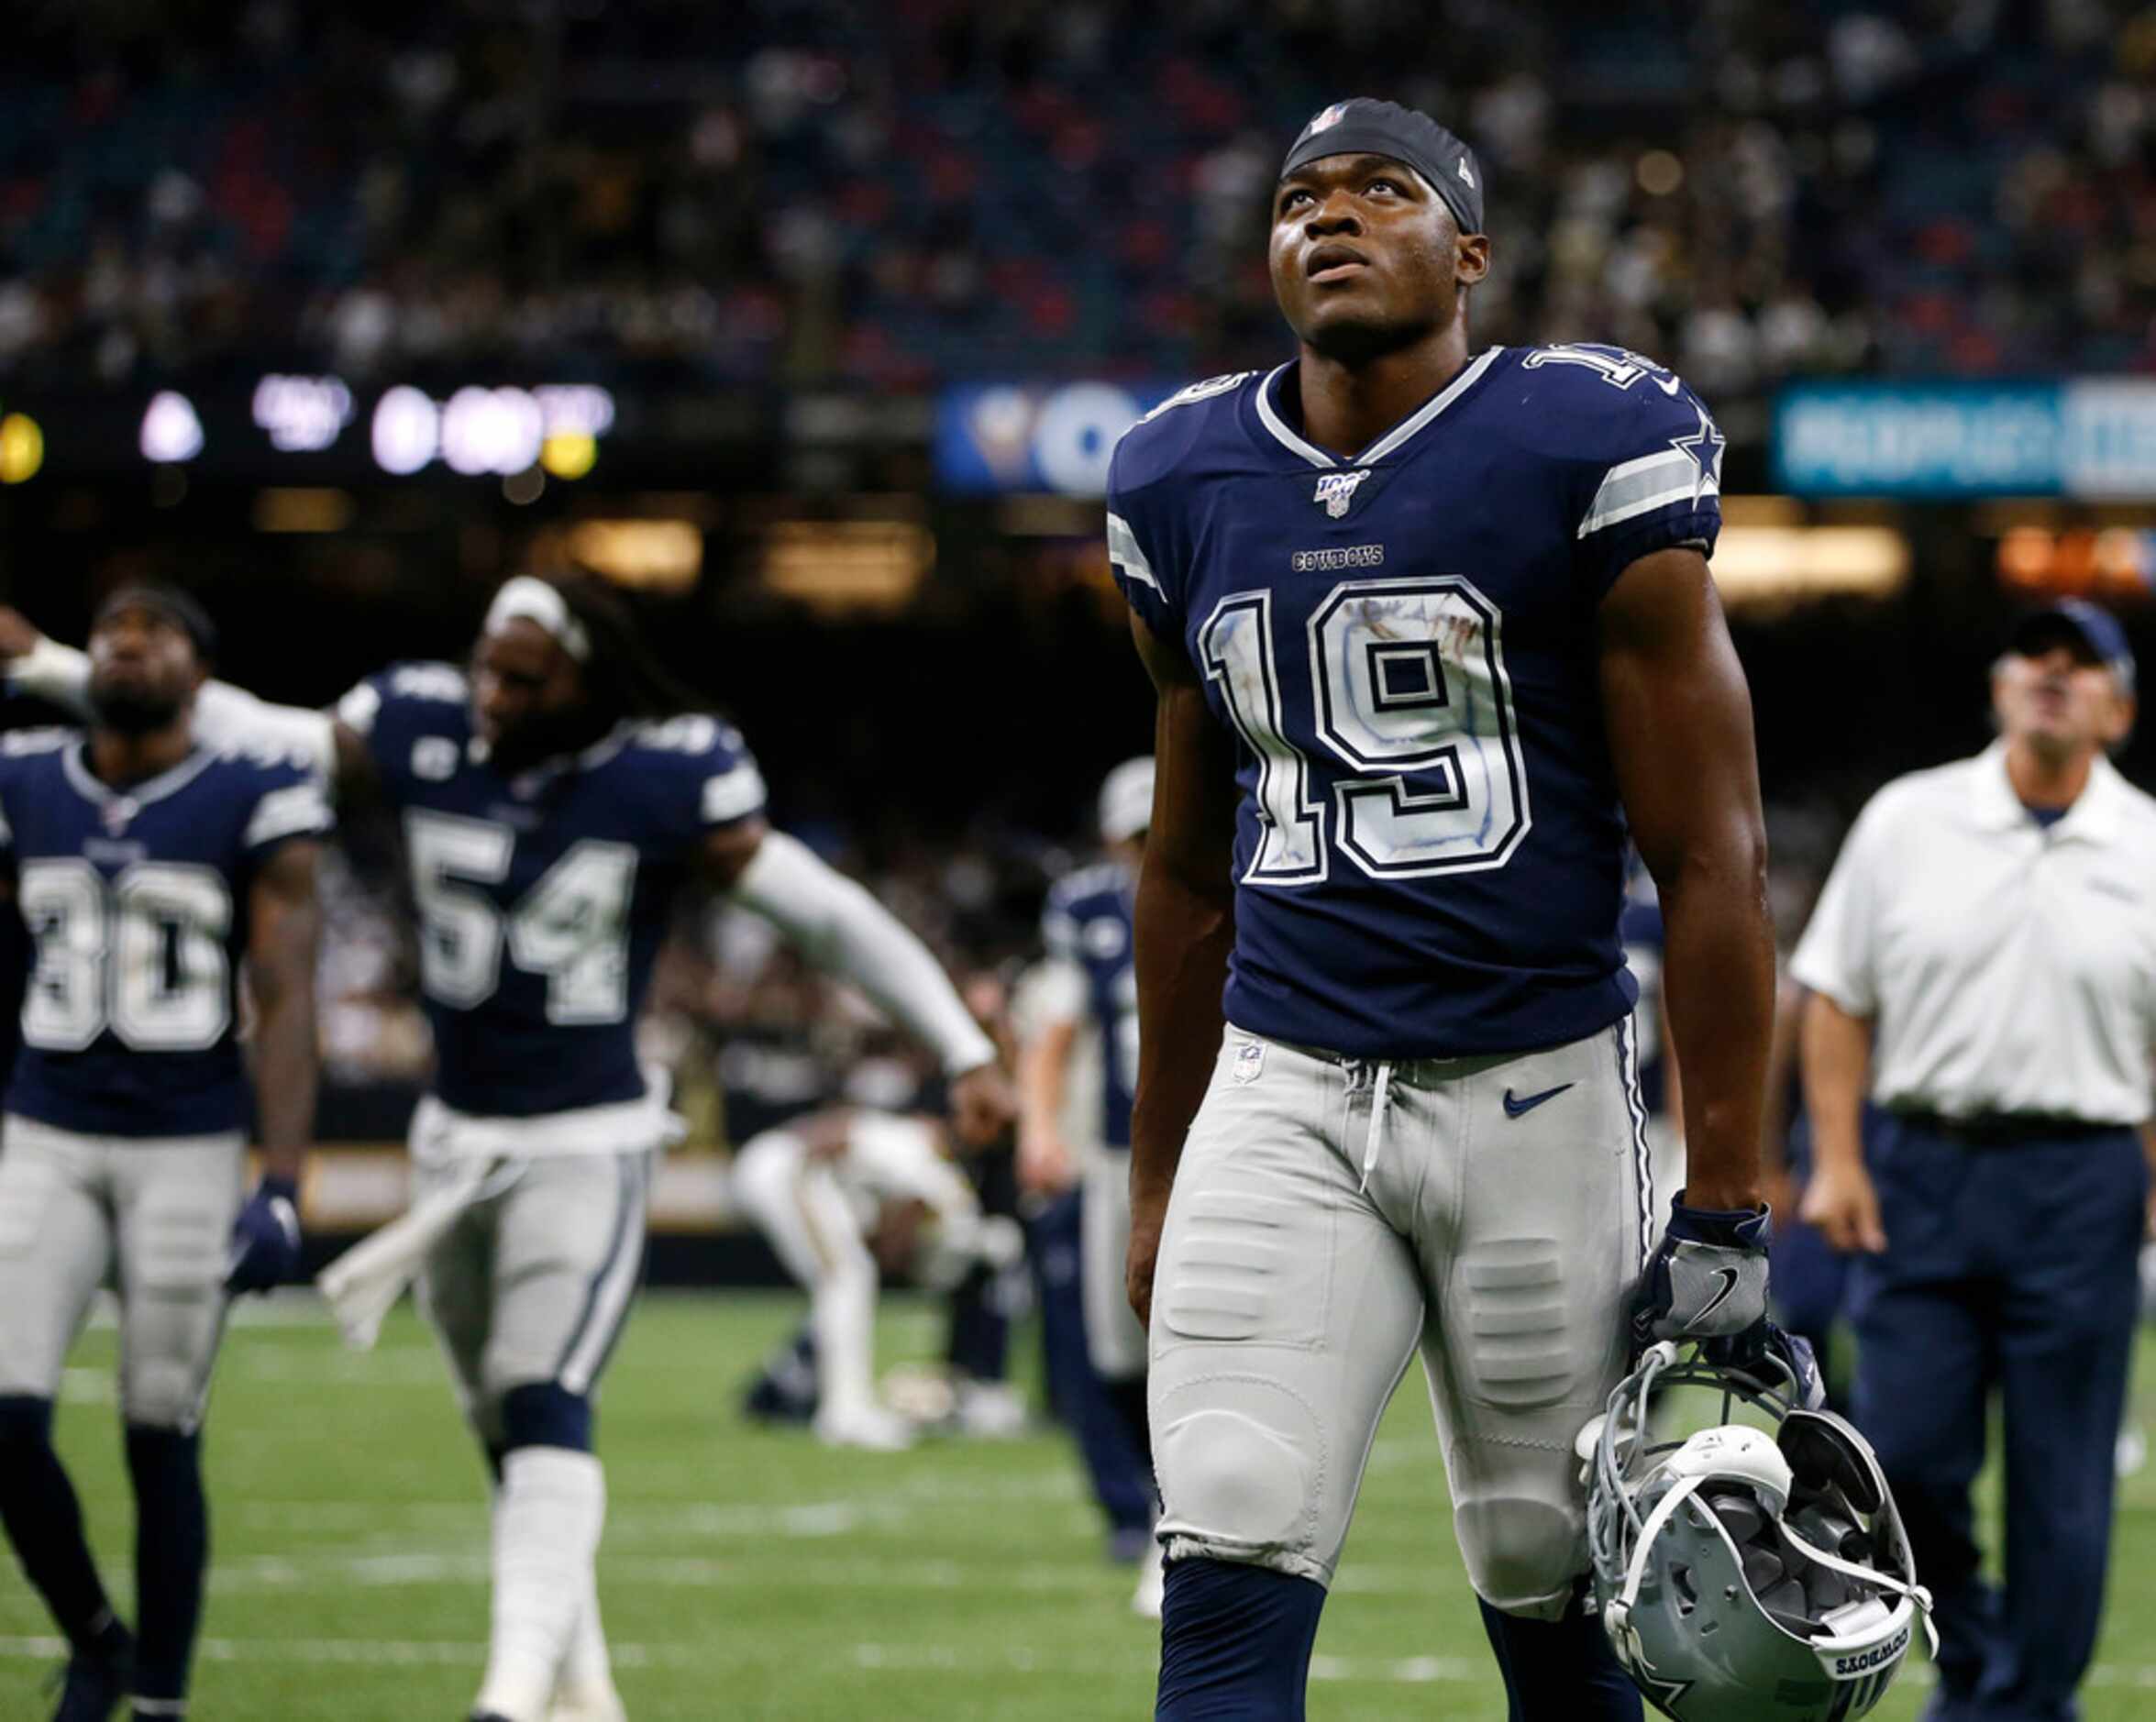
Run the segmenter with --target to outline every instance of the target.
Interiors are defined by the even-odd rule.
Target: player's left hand
[[[1765,1327],[1768,1273],[1769,1209],[1736,1213],[1686,1207],[1681,1190],[1672,1201],[1670,1222],[1643,1277],[1632,1316],[1632,1341],[1637,1352],[1659,1341],[1704,1341],[1750,1338]]]
[[[1007,1129],[1015,1115],[1015,1103],[1011,1087],[998,1065],[983,1065],[954,1079],[950,1087],[950,1107],[955,1129],[962,1141],[978,1148],[990,1142]]]
[[[297,1278],[301,1264],[301,1231],[298,1215],[296,1185],[292,1179],[272,1176],[262,1178],[236,1220],[227,1288],[235,1295],[266,1291]]]

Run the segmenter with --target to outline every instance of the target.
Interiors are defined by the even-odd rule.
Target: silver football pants
[[[435,1245],[419,1276],[419,1303],[447,1353],[464,1410],[483,1442],[499,1443],[502,1396],[517,1386],[552,1382],[579,1396],[592,1396],[628,1316],[641,1276],[653,1154],[641,1153],[537,1155],[497,1169],[484,1193]],[[452,1172],[444,1166],[414,1166],[415,1198]]]
[[[225,1286],[244,1170],[244,1140],[239,1132],[160,1139],[85,1135],[9,1114],[0,1124],[0,1394],[55,1397],[66,1358],[99,1286],[110,1282],[118,1291],[120,1317],[119,1399],[128,1423],[193,1431],[202,1418],[227,1301]]]
[[[1626,1312],[1653,1231],[1647,1152],[1629,1021],[1572,1044],[1513,1056],[1387,1063],[1343,1060],[1230,1029],[1177,1172],[1156,1268],[1150,1341],[1150,1407],[1167,1554],[1248,1562],[1331,1584],[1381,1414],[1418,1349],[1421,1354],[1462,1554],[1478,1595],[1506,1613],[1554,1618],[1587,1565],[1576,1433],[1602,1406],[1627,1363]]]

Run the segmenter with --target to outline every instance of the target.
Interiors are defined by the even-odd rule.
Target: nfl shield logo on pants
[[[1256,1080],[1262,1072],[1265,1050],[1264,1044],[1256,1041],[1244,1041],[1238,1044],[1232,1072],[1232,1081],[1240,1086],[1245,1086]]]
[[[1355,491],[1369,475],[1368,469],[1350,472],[1325,474],[1319,479],[1312,502],[1323,504],[1329,516],[1335,519],[1343,518],[1349,510]]]

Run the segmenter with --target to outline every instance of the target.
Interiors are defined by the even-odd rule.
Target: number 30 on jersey
[[[1243,878],[1249,884],[1290,887],[1326,879],[1332,847],[1373,879],[1408,878],[1499,867],[1510,859],[1531,826],[1527,784],[1502,652],[1499,612],[1468,580],[1447,577],[1343,581],[1315,607],[1306,627],[1313,711],[1306,716],[1288,711],[1273,631],[1273,593],[1262,589],[1223,597],[1200,633],[1201,668],[1218,684],[1233,722],[1257,763],[1258,846]],[[1309,743],[1321,746],[1336,761],[1330,805],[1316,789]]]

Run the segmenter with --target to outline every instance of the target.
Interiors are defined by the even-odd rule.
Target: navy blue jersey
[[[1629,1011],[1636,995],[1618,943],[1625,833],[1599,707],[1596,610],[1612,582],[1636,557],[1672,545],[1711,546],[1719,528],[1719,432],[1679,379],[1621,348],[1571,347],[1485,351],[1445,389],[1352,461],[1333,458],[1298,433],[1297,367],[1213,379],[1172,397],[1123,436],[1111,465],[1108,532],[1116,579],[1146,624],[1202,672],[1212,710],[1239,737],[1236,929],[1224,1008],[1233,1022],[1259,1033],[1355,1056],[1463,1055],[1545,1047],[1595,1032]]]
[[[1131,1145],[1131,1115],[1137,1066],[1138,1026],[1133,949],[1133,881],[1124,867],[1107,863],[1074,873],[1052,887],[1044,913],[1043,940],[1050,955],[1085,975],[1089,1021],[1100,1035],[1103,1085],[1102,1142],[1111,1148]]]
[[[249,887],[263,860],[290,839],[324,835],[333,822],[323,789],[301,762],[276,755],[199,748],[169,772],[120,791],[101,783],[87,767],[80,733],[44,729],[0,737],[0,835],[15,880],[19,916],[35,947],[20,1018],[21,1046],[6,1092],[6,1109],[69,1131],[135,1137],[178,1137],[245,1129],[251,1099],[238,1039],[238,978],[249,933]]]
[[[423,992],[437,1044],[436,1094],[454,1109],[481,1116],[533,1116],[638,1098],[646,1091],[634,1044],[634,1023],[669,919],[671,902],[709,833],[760,811],[764,785],[736,731],[702,713],[623,727],[581,754],[514,776],[495,769],[472,734],[468,687],[461,670],[438,663],[399,666],[359,684],[339,706],[338,716],[365,740],[390,801],[399,810],[420,933]]]

